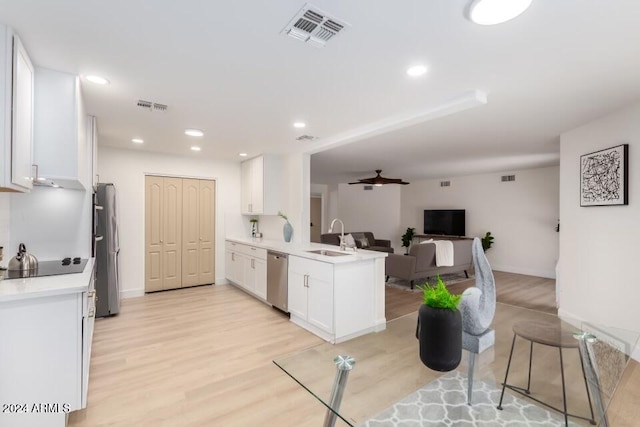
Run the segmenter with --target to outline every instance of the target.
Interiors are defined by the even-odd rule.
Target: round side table
[[[571,331],[563,330],[559,319],[555,321],[521,321],[514,324],[513,329],[514,334],[508,363],[499,404],[497,408],[502,411],[502,405],[505,389],[508,388],[547,407],[564,414],[565,423],[568,427],[568,417],[570,416],[586,420],[595,425],[593,409],[583,363],[581,358],[581,365],[586,391],[591,413],[591,418],[589,418],[569,413],[567,408],[563,356],[563,348],[578,348],[578,342],[574,337]],[[557,408],[530,395],[531,375],[533,348],[534,343],[548,346],[558,348],[559,352],[561,378],[562,383],[563,409]],[[526,388],[515,386],[507,382],[517,336],[530,342],[528,381]]]

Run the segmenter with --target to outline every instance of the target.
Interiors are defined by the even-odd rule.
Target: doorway
[[[322,225],[322,196],[311,196],[310,201],[310,242],[321,243]]]

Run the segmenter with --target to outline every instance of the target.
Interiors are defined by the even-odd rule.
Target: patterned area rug
[[[523,426],[565,426],[563,415],[541,408],[528,400],[516,398],[505,392],[503,403],[503,410],[497,410],[501,390],[481,381],[474,381],[473,406],[466,405],[467,380],[465,375],[458,371],[453,371],[430,383],[421,389],[411,394],[401,401],[364,423],[361,427],[396,427],[489,426],[505,426],[510,427]],[[569,421],[570,427],[579,425]]]

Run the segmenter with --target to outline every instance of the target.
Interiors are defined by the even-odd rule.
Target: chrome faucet
[[[344,224],[340,219],[336,218],[331,222],[329,229],[329,233],[333,233],[334,224],[338,221],[340,222],[341,226],[340,246],[340,250],[345,250],[346,248],[344,241]]]

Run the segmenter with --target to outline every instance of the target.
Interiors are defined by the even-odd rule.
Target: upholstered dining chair
[[[473,386],[473,380],[476,355],[493,346],[495,341],[495,331],[490,326],[495,315],[496,301],[495,280],[491,268],[483,250],[481,240],[476,237],[472,245],[472,256],[475,272],[476,286],[464,290],[460,308],[463,324],[462,347],[469,352],[468,369],[468,395],[467,403],[471,405]]]

